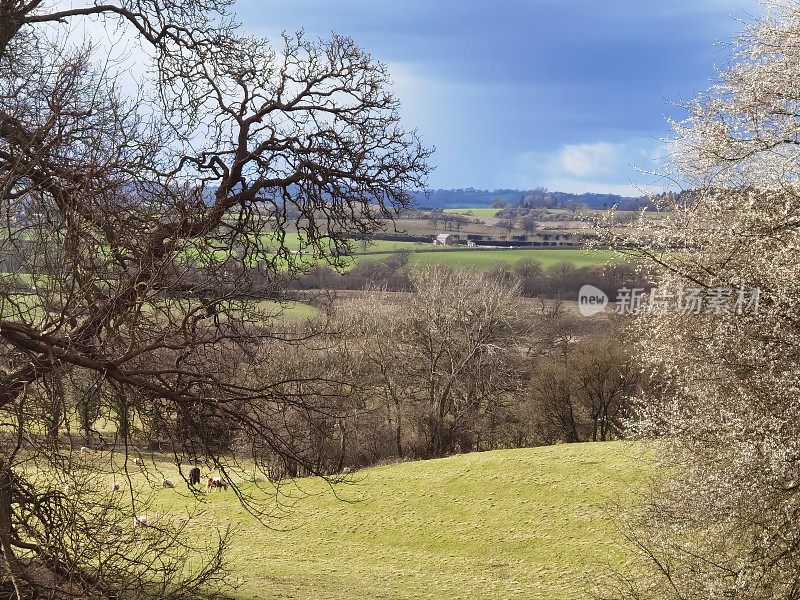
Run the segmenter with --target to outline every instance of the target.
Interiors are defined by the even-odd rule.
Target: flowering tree
[[[749,26],[737,40],[734,60],[715,87],[691,103],[689,119],[675,124],[676,137],[673,148],[674,175],[687,182],[693,191],[670,203],[662,198],[663,219],[643,219],[613,240],[622,248],[650,259],[669,307],[641,315],[633,329],[645,362],[665,377],[671,391],[660,399],[644,398],[642,432],[664,437],[657,449],[661,466],[645,506],[628,524],[628,533],[646,559],[646,573],[617,579],[608,596],[630,598],[800,598],[800,320],[797,313],[800,300],[800,169],[800,2],[769,0],[763,19]]]

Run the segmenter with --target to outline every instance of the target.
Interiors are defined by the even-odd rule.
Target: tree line
[[[492,278],[518,282],[520,294],[524,297],[569,300],[577,299],[580,288],[584,285],[592,285],[602,290],[613,300],[622,287],[649,290],[652,285],[647,276],[642,273],[631,263],[615,263],[607,265],[578,267],[566,261],[545,268],[535,260],[524,259],[511,264],[499,261],[488,270]],[[360,290],[365,291],[378,288],[396,292],[411,292],[414,288],[416,268],[412,265],[414,253],[398,252],[382,260],[368,260],[360,261],[348,271],[342,271],[323,265],[318,265],[286,282],[286,288],[296,290]]]

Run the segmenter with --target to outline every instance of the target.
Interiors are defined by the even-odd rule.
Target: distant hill
[[[528,190],[501,189],[492,191],[469,188],[465,189],[437,189],[416,193],[415,202],[418,207],[435,208],[474,208],[515,206],[557,208],[573,208],[577,205],[582,204],[591,209],[605,209],[616,205],[621,210],[635,210],[649,204],[647,197],[628,197],[612,194],[587,193],[577,194],[550,191],[543,188]]]
[[[572,209],[577,205],[582,204],[591,209],[605,209],[614,206],[621,210],[635,210],[650,204],[646,197],[629,197],[612,194],[589,193],[575,194],[548,190],[542,187],[530,190],[498,189],[493,191],[470,188],[462,189],[433,189],[411,193],[416,207],[421,209],[472,208],[501,208],[514,206],[530,208],[563,208]],[[205,190],[204,199],[207,205],[213,204],[217,188],[212,187]],[[295,186],[289,186],[289,190],[294,193],[300,190]],[[272,196],[277,200],[281,196],[276,193]]]
[[[431,208],[482,208],[491,207],[493,203],[499,201],[509,203],[520,200],[525,196],[527,192],[516,190],[499,190],[491,191],[468,188],[466,189],[432,189],[425,192],[417,192],[415,196],[415,202],[417,206]]]

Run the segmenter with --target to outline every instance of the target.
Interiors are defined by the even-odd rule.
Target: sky
[[[756,0],[239,0],[235,5],[241,22],[249,33],[270,36],[303,28],[310,35],[328,37],[332,31],[351,36],[376,58],[389,65],[406,127],[418,130],[425,144],[436,148],[429,185],[433,188],[526,189],[542,186],[558,191],[633,194],[666,186],[664,180],[648,172],[661,169],[664,139],[671,133],[666,119],[685,116],[680,105],[711,85],[717,70],[729,62],[731,36],[761,12]]]

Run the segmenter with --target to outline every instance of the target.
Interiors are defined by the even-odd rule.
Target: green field
[[[436,264],[442,264],[457,267],[472,267],[482,270],[488,269],[498,263],[515,264],[523,260],[537,261],[544,269],[560,263],[569,263],[577,267],[599,266],[620,260],[621,256],[616,252],[604,250],[564,249],[487,249],[460,247],[435,247],[430,244],[414,242],[384,241],[374,241],[364,246],[360,245],[355,248],[354,261],[384,259],[394,253],[405,251],[410,253],[410,265],[417,267],[424,267]]]
[[[467,215],[479,218],[490,218],[495,217],[499,209],[493,208],[451,208],[443,210],[446,213]]]
[[[436,251],[417,253],[412,256],[411,263],[418,267],[422,267],[437,264],[444,264],[456,267],[473,267],[483,270],[488,269],[499,262],[513,265],[523,260],[531,260],[539,263],[544,269],[560,263],[569,263],[577,267],[600,266],[618,259],[618,255],[611,251],[591,251],[576,249],[566,249],[562,250],[546,249],[521,250],[517,249],[501,250],[480,250],[470,249],[455,251]]]
[[[296,301],[286,301],[281,303],[274,301],[254,301],[259,311],[274,314],[275,322],[301,322],[316,318],[320,315],[320,310],[309,304]]]
[[[233,300],[226,303],[225,308],[231,315],[240,316],[244,313],[252,314],[256,311],[263,320],[279,324],[300,323],[317,317],[321,314],[319,309],[307,303],[296,301],[287,301],[281,302],[269,300]],[[29,322],[41,319],[46,316],[40,305],[40,297],[34,294],[7,294],[4,299],[0,300],[0,315],[6,320],[21,322]],[[177,302],[173,300],[168,303],[162,302],[147,303],[144,307],[146,313],[168,312],[177,315],[185,314],[186,309],[192,306],[192,301]]]
[[[353,255],[349,266],[344,266],[345,271],[364,260],[383,260],[393,253],[408,252],[412,255],[410,262],[412,266],[421,267],[437,264],[443,264],[458,267],[470,266],[483,270],[487,269],[498,263],[515,264],[522,260],[532,260],[540,263],[542,267],[546,268],[556,264],[566,262],[578,267],[603,265],[618,259],[619,255],[609,251],[573,249],[535,249],[493,249],[469,248],[465,246],[453,247],[435,247],[430,243],[385,240],[351,241],[351,248]],[[287,247],[295,251],[300,247],[300,241],[297,234],[287,234],[285,241]],[[263,242],[267,247],[270,242],[267,236],[263,236]],[[299,261],[311,263],[312,259],[307,258]],[[497,209],[471,209],[495,211]]]
[[[414,252],[429,250],[433,247],[431,243],[415,242],[384,240],[372,240],[365,244],[362,242],[355,242],[352,247],[353,251],[356,255],[361,254],[383,254],[403,251]]]
[[[471,454],[436,460],[384,466],[356,473],[354,483],[338,485],[338,500],[323,481],[307,479],[281,489],[295,505],[268,530],[239,508],[232,493],[212,493],[195,529],[199,537],[233,522],[236,533],[229,557],[238,587],[237,598],[348,599],[451,599],[484,598],[562,600],[584,597],[590,575],[624,564],[626,556],[607,512],[611,501],[629,497],[632,486],[644,479],[644,446],[617,442],[569,445]],[[193,504],[177,490],[159,490],[157,500],[166,512],[179,515]]]

